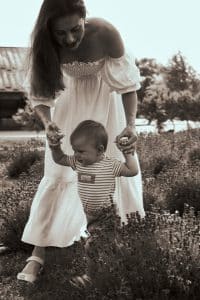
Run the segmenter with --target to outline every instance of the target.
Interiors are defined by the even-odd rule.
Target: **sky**
[[[200,9],[200,0],[104,0],[85,0],[89,17],[101,17],[112,23],[120,32],[125,45],[128,50],[132,52],[135,57],[139,59],[144,58],[155,58],[157,62],[167,65],[171,57],[179,51],[180,51],[190,65],[200,74],[200,19],[199,15]],[[0,46],[21,46],[25,47],[29,46],[30,35],[43,0],[0,0]]]

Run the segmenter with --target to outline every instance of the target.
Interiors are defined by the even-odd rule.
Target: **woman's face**
[[[74,15],[69,15],[58,18],[53,21],[52,26],[52,33],[55,40],[61,47],[65,47],[71,50],[76,50],[79,46],[84,36],[85,30],[85,22],[84,18],[82,18],[77,14],[72,14]]]

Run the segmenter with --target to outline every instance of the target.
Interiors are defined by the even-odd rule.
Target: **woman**
[[[109,134],[108,155],[123,159],[122,155],[113,142],[124,136],[129,136],[129,144],[122,149],[130,153],[133,149],[136,139],[135,122],[137,103],[136,90],[140,87],[138,70],[134,63],[124,51],[123,43],[119,33],[112,25],[104,20],[95,18],[86,19],[86,10],[83,0],[44,0],[33,33],[31,52],[31,61],[29,97],[36,112],[44,124],[47,136],[52,144],[57,144],[63,136],[62,147],[64,152],[73,153],[69,141],[69,136],[78,123],[86,119],[93,119],[104,124]],[[49,246],[64,247],[71,245],[74,241],[79,239],[81,234],[85,227],[86,221],[76,187],[76,178],[74,173],[71,169],[57,165],[53,162],[50,151],[47,144],[45,158],[45,172],[33,201],[29,218],[23,234],[22,240],[35,246],[32,254],[22,272],[18,274],[18,279],[35,282],[44,262],[45,254],[45,247]],[[135,211],[139,211],[140,215],[144,216],[142,193],[141,173],[132,178],[120,178],[117,183],[116,196],[118,211],[122,221],[126,221],[126,214]]]

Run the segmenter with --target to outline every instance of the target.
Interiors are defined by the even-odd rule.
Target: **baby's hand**
[[[129,154],[130,153],[134,154],[136,146],[137,136],[137,134],[134,127],[127,126],[116,138],[116,144],[119,149],[125,154]],[[122,144],[120,141],[123,137]],[[125,137],[125,141],[124,139]]]
[[[122,145],[127,145],[128,141],[129,141],[128,137],[121,137],[119,140],[119,144]]]
[[[61,144],[61,140],[64,136],[61,132],[57,125],[53,122],[49,122],[51,123],[48,123],[45,129],[46,129],[46,134],[48,142],[50,147],[55,147]]]
[[[136,148],[135,145],[136,144],[132,145],[131,153],[130,151],[126,151],[126,146],[129,145],[129,138],[127,137],[120,137],[122,138],[118,139],[117,147],[118,147],[120,151],[122,151],[124,155],[132,153],[130,154],[134,154]]]

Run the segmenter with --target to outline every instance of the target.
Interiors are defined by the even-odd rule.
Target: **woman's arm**
[[[122,93],[122,98],[124,109],[126,120],[127,126],[134,128],[135,126],[135,122],[137,110],[137,95],[135,91],[127,93],[123,94]]]
[[[59,128],[55,123],[51,121],[50,107],[45,105],[40,105],[42,104],[35,106],[35,108],[34,109],[38,117],[39,117],[43,124],[45,129],[46,134],[50,144],[55,145],[61,144],[60,143],[60,141],[64,136],[61,132]]]
[[[39,117],[43,124],[45,129],[46,129],[49,123],[51,123],[51,120],[50,107],[45,105],[38,105],[34,107],[34,111],[35,111],[38,117]]]
[[[137,135],[135,127],[135,123],[137,108],[137,95],[135,91],[127,93],[126,93],[122,95],[122,98],[124,109],[126,120],[126,125],[127,125],[124,129],[116,138],[116,144],[117,146],[124,154],[129,153],[133,153],[135,148],[135,144],[137,140]],[[123,145],[120,141],[122,137],[127,137],[128,139],[127,143]]]
[[[135,128],[135,122],[137,110],[137,96],[136,91],[126,93],[122,94],[122,99],[126,121],[126,126],[122,132],[116,138],[117,145],[120,150],[123,150],[124,153],[132,153],[134,150],[135,143],[137,140],[137,136]],[[107,48],[107,54],[111,57],[116,58],[122,56],[124,53],[124,47],[122,39],[119,33],[116,28],[115,28],[110,24],[109,23],[105,25],[106,29],[107,29],[104,33],[104,37],[106,42],[105,44]],[[126,145],[120,145],[120,138],[122,137],[128,137],[128,141]]]

